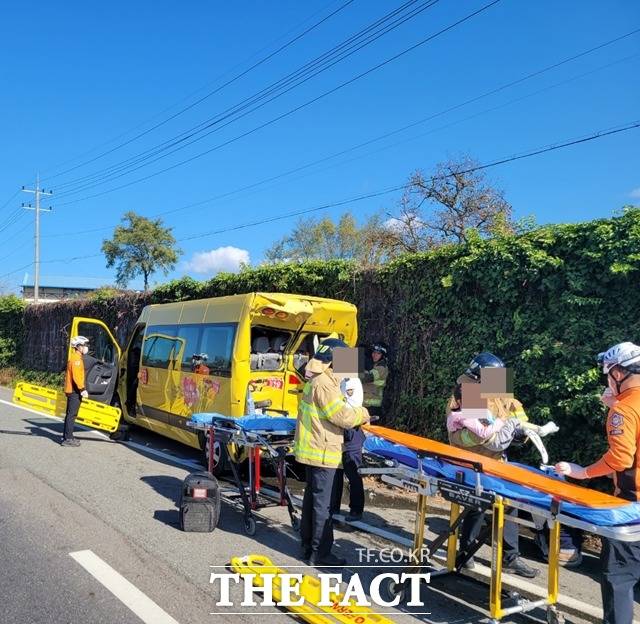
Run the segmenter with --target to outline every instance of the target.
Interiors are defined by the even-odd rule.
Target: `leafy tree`
[[[325,260],[333,259],[354,260],[366,265],[378,264],[387,254],[380,246],[381,237],[379,231],[383,226],[379,215],[374,215],[360,228],[354,216],[350,213],[344,213],[336,223],[328,217],[318,220],[299,220],[292,232],[275,243],[264,255],[269,262],[286,261]]]
[[[148,290],[149,277],[159,269],[166,275],[175,265],[181,252],[176,246],[176,241],[172,233],[172,228],[164,227],[161,219],[150,220],[131,211],[124,214],[122,221],[127,225],[120,225],[115,228],[113,238],[102,242],[102,250],[106,257],[108,269],[116,265],[116,281],[118,285],[126,287],[127,283],[138,275],[142,275],[144,280],[144,290]]]

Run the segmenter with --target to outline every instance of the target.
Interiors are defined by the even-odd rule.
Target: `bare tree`
[[[446,242],[467,243],[472,232],[481,236],[488,236],[513,231],[511,205],[504,199],[503,192],[490,184],[482,171],[477,170],[477,163],[470,158],[466,157],[458,161],[450,161],[436,165],[433,175],[427,176],[417,170],[410,178],[407,188],[400,202],[400,215],[389,222],[394,249],[413,252],[421,251]]]

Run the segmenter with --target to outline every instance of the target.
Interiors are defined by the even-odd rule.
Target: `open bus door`
[[[109,429],[116,430],[121,417],[120,406],[114,404],[118,381],[118,370],[121,354],[121,348],[109,329],[101,320],[80,317],[73,317],[69,338],[80,335],[89,339],[89,353],[83,357],[85,370],[85,388],[89,395],[89,400],[81,406],[76,422],[89,427],[95,427],[95,419],[90,409],[92,401],[112,407],[111,409],[101,409],[101,429]],[[72,349],[69,343],[69,357]]]

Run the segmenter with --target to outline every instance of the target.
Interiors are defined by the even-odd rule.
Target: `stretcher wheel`
[[[385,578],[380,585],[379,590],[381,598],[386,602],[393,602],[399,595],[401,604],[404,601],[406,590],[405,584],[400,583],[396,583],[390,578]]]
[[[547,624],[564,624],[565,620],[564,615],[558,611],[558,610],[555,606],[551,606],[547,608]]]
[[[256,520],[252,517],[247,517],[244,521],[244,530],[247,535],[251,536],[255,535],[256,531]]]
[[[294,531],[299,532],[301,527],[301,521],[299,517],[295,515],[294,514],[291,518],[291,524]]]

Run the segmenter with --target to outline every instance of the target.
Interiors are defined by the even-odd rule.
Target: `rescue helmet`
[[[88,345],[89,343],[89,339],[83,336],[79,335],[78,336],[72,337],[70,341],[71,348],[75,348]]]
[[[630,342],[623,342],[613,346],[606,351],[598,354],[598,364],[602,365],[603,373],[608,374],[615,366],[619,366],[632,374],[640,374],[640,346]]]
[[[373,352],[378,352],[382,354],[384,358],[385,357],[387,356],[387,348],[385,344],[381,342],[377,342],[372,345],[371,350]]]
[[[480,372],[482,368],[504,368],[505,366],[504,362],[497,356],[489,352],[481,352],[472,359],[465,373],[469,377],[475,380],[480,380]]]
[[[313,373],[321,373],[329,368],[333,361],[333,350],[337,348],[348,348],[348,345],[344,341],[337,338],[327,338],[321,342],[313,356],[306,365],[306,370]]]
[[[312,359],[316,359],[326,363],[331,363],[333,360],[333,350],[336,348],[348,348],[348,345],[343,340],[336,338],[327,338],[321,342]]]

